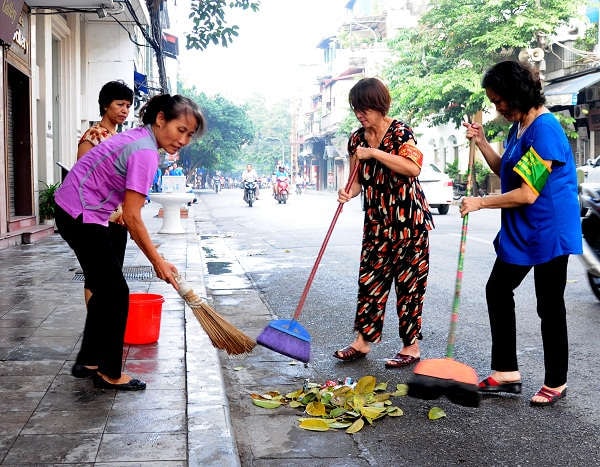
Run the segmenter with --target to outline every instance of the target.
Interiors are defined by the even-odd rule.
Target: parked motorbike
[[[277,179],[277,193],[275,194],[275,198],[279,204],[286,204],[289,194],[289,183],[287,178],[283,179]]]
[[[295,190],[297,195],[301,195],[303,191],[303,187],[301,183],[296,183]]]
[[[253,180],[247,180],[243,182],[244,186],[244,201],[247,202],[249,207],[252,207],[254,202],[256,198],[256,194],[257,182]]]
[[[586,213],[582,220],[583,244],[583,254],[578,256],[586,268],[588,281],[592,291],[598,300],[600,300],[600,185],[582,183],[581,188],[580,199],[582,210]]]

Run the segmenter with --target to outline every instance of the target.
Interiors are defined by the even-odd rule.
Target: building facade
[[[151,16],[145,0],[127,0],[118,2],[110,0],[31,0],[23,2],[12,1],[12,7],[2,9],[9,12],[18,9],[17,20],[5,28],[6,20],[0,22],[4,29],[14,29],[2,37],[2,65],[0,75],[3,90],[0,98],[0,248],[31,241],[53,232],[53,226],[43,225],[39,215],[38,197],[41,191],[60,182],[65,173],[75,162],[79,137],[93,122],[99,121],[98,92],[106,81],[121,79],[135,90],[134,109],[138,109],[151,94],[162,91],[158,74],[157,46],[152,47]],[[160,24],[168,27],[165,2],[156,1]],[[125,128],[134,125],[136,111],[131,113]],[[11,4],[11,0],[6,0],[3,5]]]

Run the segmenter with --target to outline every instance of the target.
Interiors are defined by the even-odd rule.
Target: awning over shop
[[[548,107],[559,106],[566,106],[577,105],[577,97],[579,92],[585,88],[591,86],[600,81],[600,72],[595,72],[547,85],[544,89],[544,94],[546,97],[546,103]]]

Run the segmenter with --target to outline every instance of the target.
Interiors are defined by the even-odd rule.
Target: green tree
[[[191,2],[191,11],[189,16],[193,24],[191,33],[186,36],[186,47],[189,49],[195,49],[204,50],[211,44],[227,47],[238,34],[239,27],[236,25],[228,25],[225,17],[229,15],[236,9],[240,9],[245,10],[250,9],[255,12],[259,11],[260,1],[240,0],[201,0]]]
[[[204,168],[211,172],[219,170],[225,173],[231,173],[237,171],[242,159],[242,147],[252,142],[254,135],[254,128],[248,116],[244,107],[236,105],[219,95],[211,97],[199,92],[194,88],[184,90],[181,92],[197,103],[205,116],[207,124],[207,130],[201,139],[195,141],[181,151],[181,155],[191,172],[197,168]]]
[[[465,115],[473,115],[478,111],[486,108],[485,94],[481,86],[481,77],[485,70],[498,61],[516,56],[520,48],[536,45],[538,38],[551,34],[561,24],[577,16],[578,0],[466,0],[459,2],[452,0],[432,0],[430,9],[420,20],[418,28],[410,30],[402,30],[390,44],[398,59],[386,70],[385,75],[390,85],[393,101],[392,114],[402,115],[414,124],[426,120],[431,126],[452,121],[459,126]]]
[[[282,158],[282,151],[286,165],[290,166],[290,143],[289,136],[291,132],[291,114],[292,102],[285,100],[272,103],[267,103],[266,99],[262,96],[255,95],[247,101],[245,105],[249,117],[255,129],[254,141],[243,148],[243,155],[246,163],[252,163],[260,175],[267,175],[272,173],[276,162]]]

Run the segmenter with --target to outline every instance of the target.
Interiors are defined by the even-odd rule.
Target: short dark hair
[[[349,103],[352,110],[357,111],[373,110],[380,112],[383,116],[388,113],[391,103],[391,97],[388,88],[383,82],[376,78],[363,78],[356,83],[351,89],[349,93]]]
[[[144,105],[140,111],[140,118],[143,124],[155,124],[158,112],[163,112],[166,122],[179,118],[180,116],[189,114],[193,115],[197,122],[197,128],[194,136],[198,137],[202,135],[206,128],[206,121],[197,104],[189,98],[181,95],[160,94],[154,96]]]
[[[542,106],[546,100],[542,89],[542,85],[538,72],[527,66],[515,61],[502,61],[491,67],[484,75],[482,79],[482,88],[489,89],[504,99],[509,107],[523,112],[527,112],[532,108],[536,108]]]
[[[104,116],[107,108],[113,100],[125,100],[133,104],[133,98],[134,94],[132,88],[131,90],[123,80],[116,80],[115,81],[111,81],[104,84],[99,93],[98,101],[99,105],[100,116]]]

